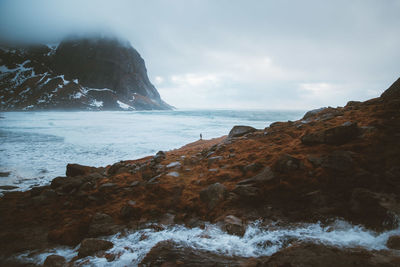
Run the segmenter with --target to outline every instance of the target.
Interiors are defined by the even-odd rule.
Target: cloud
[[[0,5],[0,38],[7,39],[48,42],[59,40],[68,34],[96,31],[112,31],[128,39],[145,60],[149,76],[165,100],[176,107],[265,108],[313,108],[324,105],[343,105],[349,100],[364,100],[378,95],[399,76],[400,19],[398,15],[400,1],[392,0],[383,1],[367,0],[347,1],[343,0],[331,1],[306,0],[302,1],[270,1],[252,0],[248,1],[212,0],[164,0],[142,1],[123,0],[109,1],[104,0],[66,1],[39,0],[35,1],[1,0]]]

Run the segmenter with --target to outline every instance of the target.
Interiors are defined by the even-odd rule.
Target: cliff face
[[[65,40],[58,45],[50,46],[41,45],[37,46],[5,48],[0,49],[0,110],[72,109],[87,110],[131,110],[172,109],[169,105],[162,101],[159,94],[148,78],[144,61],[136,50],[127,42],[112,38],[82,38]]]

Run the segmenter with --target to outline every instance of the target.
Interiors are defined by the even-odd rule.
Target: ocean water
[[[9,177],[0,177],[0,186],[9,185],[19,187],[14,190],[26,190],[33,186],[48,184],[55,177],[65,175],[65,168],[68,163],[76,163],[93,166],[105,166],[121,160],[135,159],[154,154],[161,149],[165,151],[181,147],[188,143],[198,140],[201,132],[205,140],[226,135],[234,125],[247,125],[262,129],[274,122],[300,119],[306,111],[243,111],[221,110],[177,110],[173,111],[158,111],[74,112],[0,112],[0,172],[10,172]]]

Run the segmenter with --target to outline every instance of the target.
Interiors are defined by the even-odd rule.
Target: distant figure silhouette
[[[202,140],[202,134],[200,132],[200,140]]]

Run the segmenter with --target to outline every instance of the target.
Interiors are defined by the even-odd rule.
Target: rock
[[[175,172],[170,172],[166,175],[174,177],[179,177],[179,173],[174,171]]]
[[[223,156],[213,156],[215,157],[210,157],[207,162],[208,162],[208,166],[209,166],[218,161],[223,159]]]
[[[154,157],[153,157],[152,161],[156,164],[160,163],[160,162],[166,158],[166,155],[164,151],[159,151],[159,153],[158,151]]]
[[[78,190],[79,188],[85,181],[84,177],[76,176],[78,177],[57,177],[52,180],[51,184],[51,188],[64,193],[69,193],[74,190]]]
[[[322,160],[321,166],[329,169],[335,171],[340,171],[342,172],[351,170],[353,167],[353,160],[350,152],[346,151],[335,151],[330,154],[323,157]]]
[[[0,189],[3,190],[11,190],[19,188],[17,186],[5,185],[4,186],[0,186]]]
[[[288,172],[299,169],[301,167],[301,163],[300,159],[298,159],[292,156],[287,154],[282,154],[284,155],[281,155],[274,165],[274,169],[279,172],[283,173]]]
[[[252,132],[256,131],[256,129],[252,127],[248,126],[234,126],[229,133],[228,138],[239,137]]]
[[[11,173],[12,172],[0,172],[0,177],[8,177]]]
[[[398,78],[390,87],[381,94],[381,98],[387,101],[398,99],[400,98],[400,78]]]
[[[306,112],[307,113],[303,116],[302,120],[308,120],[316,115],[320,112],[326,109],[327,109],[327,107],[324,107],[316,109]]]
[[[116,233],[118,230],[118,226],[116,226],[112,217],[106,214],[98,213],[96,213],[93,217],[89,226],[88,235],[92,237],[102,236],[109,235]]]
[[[209,251],[196,249],[192,247],[187,247],[181,244],[176,243],[171,240],[158,242],[143,259],[138,266],[192,266],[196,267],[207,266],[231,266],[233,267],[246,266],[244,263],[249,259],[240,257],[223,255],[220,253],[214,253]]]
[[[118,162],[110,166],[108,170],[107,171],[107,175],[111,176],[117,174],[117,171],[118,173],[120,169],[125,168],[126,168],[126,165],[122,162]]]
[[[341,248],[317,244],[307,243],[305,244],[294,244],[294,245],[283,249],[271,256],[262,266],[291,266],[302,267],[311,266],[315,267],[319,266],[330,267],[335,267],[339,266],[344,267],[379,267],[383,266],[388,267],[393,267],[398,266],[399,260],[399,255],[389,255],[384,253],[380,254],[360,248]]]
[[[252,163],[248,165],[243,168],[244,173],[251,172],[255,172],[260,170],[263,166],[262,164],[258,163]]]
[[[323,158],[321,157],[316,156],[312,155],[307,155],[307,160],[311,162],[312,163],[314,167],[318,167],[321,166],[322,162],[323,162]]]
[[[107,250],[113,247],[113,243],[109,241],[98,239],[91,238],[87,238],[82,241],[79,249],[78,250],[78,257],[81,258],[94,255],[98,252]]]
[[[254,184],[263,183],[274,180],[275,176],[273,172],[269,166],[266,166],[261,172],[254,176],[248,179],[243,180],[237,183],[237,185],[241,185]]]
[[[400,235],[396,235],[394,236],[390,236],[386,244],[387,247],[391,249],[400,250]]]
[[[242,220],[233,215],[229,215],[224,218],[224,228],[227,233],[232,235],[243,236],[245,233],[245,226],[242,221]]]
[[[66,267],[67,265],[66,259],[64,257],[57,255],[49,255],[46,259],[43,265],[43,267]]]
[[[340,145],[348,142],[356,138],[360,134],[360,130],[356,122],[346,122],[342,124],[342,125],[325,130],[312,133],[308,133],[304,134],[301,138],[302,143],[306,145],[322,144],[322,143],[334,145]]]
[[[139,219],[141,215],[141,212],[139,208],[133,206],[137,203],[133,201],[129,201],[128,203],[121,208],[120,213],[120,218],[127,220],[134,218],[135,219]]]
[[[211,210],[215,208],[217,204],[224,200],[226,198],[227,194],[227,190],[225,186],[219,183],[215,183],[202,190],[200,193],[200,198],[203,202],[207,203],[208,208]]]
[[[48,232],[47,239],[52,242],[63,245],[75,246],[81,242],[81,241],[86,235],[88,231],[89,221],[89,217],[85,217],[80,220],[76,220],[69,223],[65,225],[56,225],[57,228],[52,230]]]
[[[90,173],[95,172],[96,172],[97,168],[76,164],[67,164],[66,171],[66,176],[68,177],[83,176]]]
[[[387,208],[383,206],[380,202],[379,196],[375,193],[363,188],[357,188],[353,190],[350,201],[350,210],[352,213],[352,220],[356,223],[361,223],[367,227],[379,230],[386,229],[391,229],[397,226],[396,219],[392,216]]]
[[[31,198],[32,197],[39,196],[43,191],[44,190],[49,188],[49,186],[41,186],[37,187],[33,187],[30,191]]]
[[[177,162],[172,162],[165,167],[169,168],[180,168],[181,167],[181,163],[176,161]]]
[[[251,184],[245,184],[243,185],[238,185],[234,188],[233,192],[238,195],[242,197],[251,199],[259,195],[260,191],[259,189]]]
[[[101,185],[100,185],[98,189],[100,190],[98,191],[103,191],[112,190],[116,188],[117,186],[117,184],[111,183],[105,183]]]

